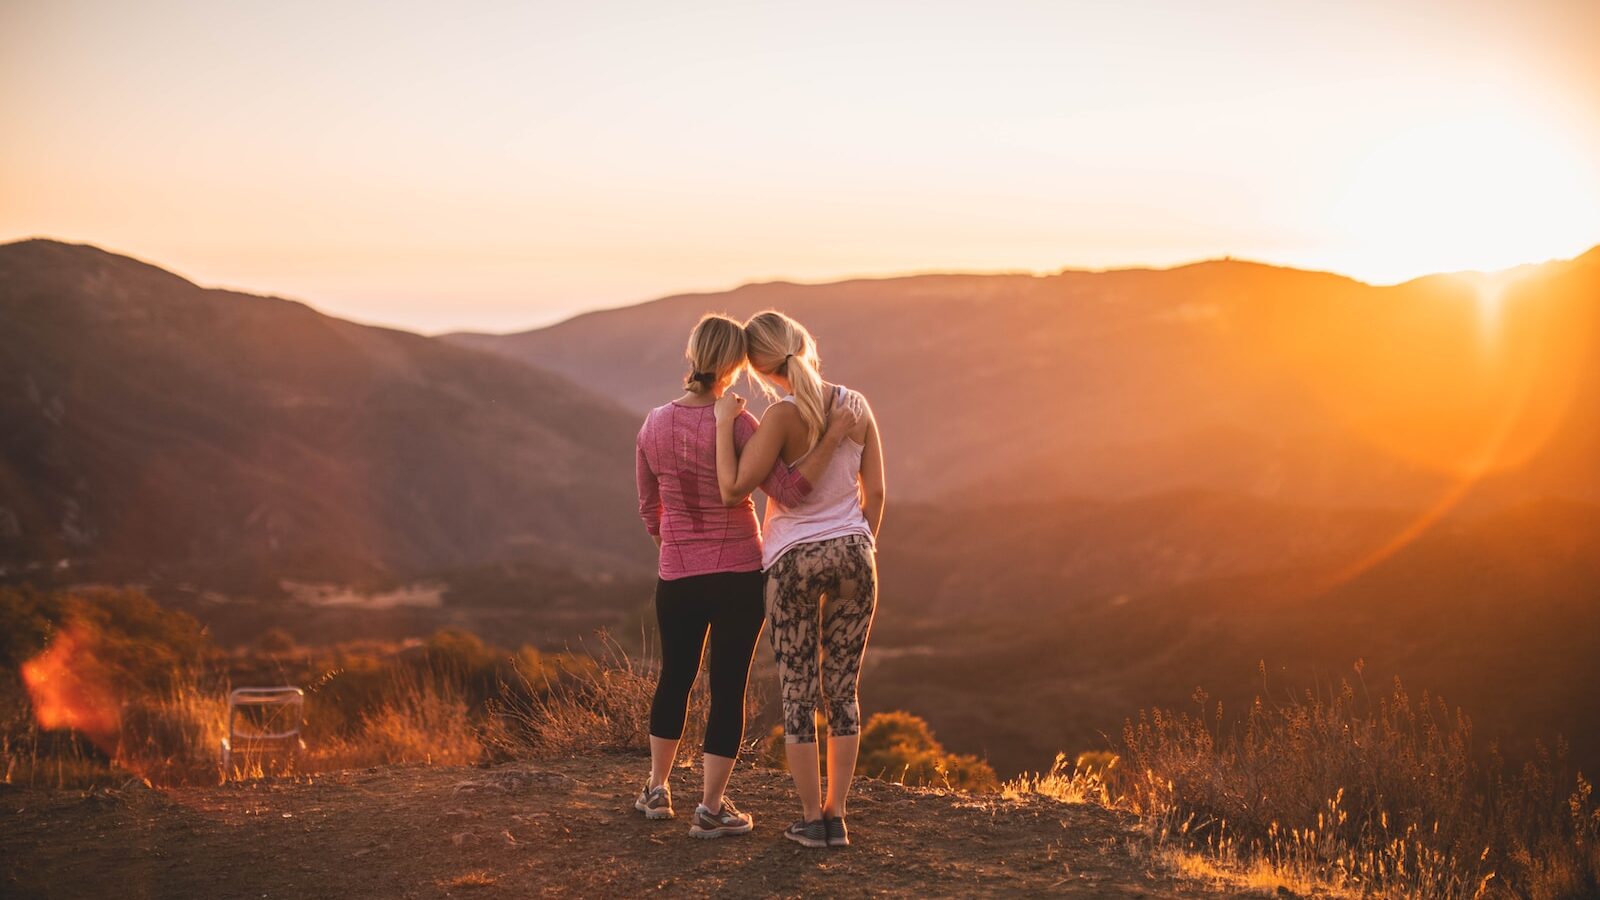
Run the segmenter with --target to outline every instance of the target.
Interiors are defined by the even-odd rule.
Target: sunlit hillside
[[[1445,275],[1379,288],[1334,275],[1223,260],[1158,271],[1063,272],[1052,276],[921,276],[813,285],[759,284],[720,294],[678,296],[619,310],[591,313],[549,328],[513,335],[456,335],[457,342],[501,352],[577,378],[639,411],[660,402],[676,376],[681,352],[676,340],[705,308],[744,316],[770,305],[799,317],[817,334],[827,375],[867,392],[883,420],[898,496],[922,499],[957,497],[982,501],[1068,497],[1123,497],[1172,488],[1220,489],[1293,502],[1408,508],[1455,501],[1468,481],[1488,503],[1550,495],[1600,501],[1600,474],[1587,462],[1600,452],[1600,433],[1588,412],[1600,398],[1599,248],[1578,259],[1491,275]]]
[[[1053,276],[918,276],[822,285],[754,284],[726,294],[676,296],[512,336],[458,335],[451,339],[556,369],[642,410],[671,391],[680,352],[674,339],[706,308],[744,315],[772,305],[801,318],[818,334],[826,375],[867,392],[883,423],[892,499],[880,557],[885,594],[865,697],[886,709],[913,703],[957,749],[987,754],[1004,773],[1035,765],[1055,747],[1094,748],[1142,701],[1180,705],[1198,685],[1237,707],[1261,690],[1258,665],[1290,683],[1335,677],[1362,659],[1375,684],[1397,675],[1442,690],[1480,715],[1480,727],[1527,751],[1532,734],[1560,730],[1589,764],[1600,762],[1600,736],[1589,716],[1592,656],[1569,636],[1594,631],[1600,571],[1600,364],[1600,248],[1576,259],[1498,273],[1441,275],[1386,288],[1338,276],[1224,260],[1161,271],[1064,272]],[[1522,688],[1544,685],[1535,703]]]

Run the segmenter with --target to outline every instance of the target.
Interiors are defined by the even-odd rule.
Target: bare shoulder
[[[785,425],[801,421],[799,410],[794,403],[780,401],[770,405],[763,414],[761,421],[763,425],[772,424]]]

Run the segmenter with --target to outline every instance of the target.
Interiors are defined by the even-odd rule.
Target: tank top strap
[[[829,408],[830,412],[838,403],[843,401],[847,397],[849,390],[847,387],[841,384],[835,384]],[[787,402],[797,404],[794,394],[790,393],[782,396],[777,402]]]

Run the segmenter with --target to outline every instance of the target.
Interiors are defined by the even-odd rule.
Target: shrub
[[[990,764],[975,756],[949,753],[939,742],[925,720],[905,711],[875,713],[863,727],[855,771],[859,777],[872,777],[912,786],[928,786],[979,792],[997,791],[1001,785]],[[781,727],[776,727],[769,734],[763,756],[766,761],[780,767],[786,766],[784,735]],[[828,736],[825,724],[818,722],[819,755],[825,768]]]

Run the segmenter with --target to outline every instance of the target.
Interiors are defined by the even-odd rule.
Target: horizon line
[[[550,328],[590,315],[615,312],[667,300],[733,293],[748,288],[775,285],[818,287],[866,281],[882,281],[934,277],[992,277],[1015,276],[1045,278],[1071,274],[1099,275],[1126,272],[1166,272],[1213,263],[1229,263],[1337,277],[1368,287],[1393,288],[1432,278],[1455,276],[1483,276],[1499,274],[1527,267],[1572,261],[1600,249],[1600,242],[1572,257],[1551,257],[1495,269],[1463,269],[1429,272],[1392,282],[1375,282],[1330,269],[1306,267],[1229,254],[1197,258],[1170,264],[1132,263],[1093,267],[1066,265],[1053,269],[934,269],[887,272],[848,273],[816,279],[779,277],[745,280],[726,288],[675,291],[626,302],[582,310],[543,324],[498,331],[459,329],[426,331],[389,322],[368,321],[328,312],[308,299],[226,284],[204,284],[166,265],[93,243],[42,234],[34,234],[0,242],[0,248],[37,241],[87,248],[160,269],[204,289],[221,290],[302,303],[324,315],[361,325],[399,330],[431,338],[455,335],[516,335]]]

